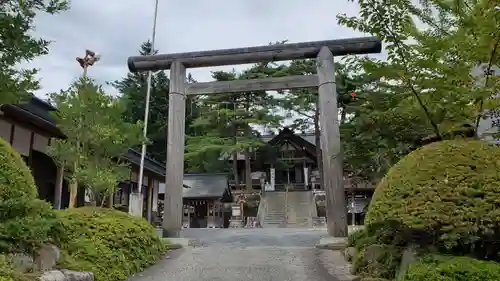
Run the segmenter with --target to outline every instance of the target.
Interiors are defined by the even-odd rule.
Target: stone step
[[[308,221],[288,221],[289,224],[307,224],[310,222]]]
[[[292,219],[294,219],[294,221],[309,221],[309,218],[307,217],[296,217]]]

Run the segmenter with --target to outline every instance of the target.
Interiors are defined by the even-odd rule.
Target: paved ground
[[[292,229],[187,229],[183,231],[183,236],[194,240],[194,246],[170,252],[168,258],[161,261],[151,268],[131,278],[130,281],[247,281],[335,281],[338,280],[331,276],[335,261],[341,258],[335,256],[333,251],[318,250],[313,247],[326,232],[318,230]]]

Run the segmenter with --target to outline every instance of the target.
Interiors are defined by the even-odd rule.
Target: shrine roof
[[[183,182],[184,187],[183,190],[183,198],[187,199],[192,198],[222,198],[226,192],[230,193],[230,189],[228,183],[228,174],[219,174],[207,173],[205,174],[185,174]]]

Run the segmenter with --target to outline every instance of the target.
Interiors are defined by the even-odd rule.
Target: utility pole
[[[96,55],[94,51],[86,50],[85,55],[83,58],[77,57],[76,59],[78,63],[79,63],[83,70],[82,78],[86,78],[87,77],[87,73],[88,67],[93,66],[95,62],[99,61],[99,56]],[[76,207],[77,200],[78,184],[76,181],[70,183],[70,191],[69,204],[69,208],[73,208]],[[58,181],[58,185],[62,185],[57,188],[62,190],[62,186],[63,181],[61,180],[62,181]],[[77,141],[76,147],[79,148],[80,145]],[[72,167],[74,168],[75,171],[76,167]]]
[[[149,112],[150,100],[152,84],[152,77],[153,73],[149,69],[148,74],[147,85],[145,106],[144,119],[143,136],[143,140],[141,148],[141,153],[137,194],[133,194],[132,197],[133,199],[137,200],[138,206],[138,210],[136,210],[129,208],[129,212],[138,216],[142,216],[143,204],[142,188],[143,184],[144,176],[144,168],[145,158],[147,150],[147,145],[146,143],[148,126]],[[154,54],[156,31],[157,18],[158,10],[158,0],[156,0],[155,3],[152,32],[150,55]],[[148,187],[148,189],[150,184],[146,183]]]

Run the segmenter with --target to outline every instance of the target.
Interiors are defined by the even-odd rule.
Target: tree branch
[[[415,97],[422,108],[426,116],[434,130],[436,135],[440,140],[442,137],[437,124],[433,119],[427,107],[423,102],[418,92],[415,88],[410,79],[402,79],[406,81],[412,93]],[[394,44],[398,47],[396,50],[401,58],[403,62],[406,73],[409,73],[408,63],[404,55],[400,51],[402,47],[401,42],[394,33],[391,29],[387,29],[388,33],[392,37]],[[383,21],[383,16],[377,8],[373,6],[373,3],[371,3],[371,7],[376,13],[380,21]]]
[[[314,116],[310,115],[307,114],[298,110],[294,109],[291,109],[294,111],[298,114],[303,116],[307,118],[314,119]]]
[[[497,51],[500,44],[500,33],[497,34],[497,39],[494,45],[493,46],[490,56],[487,69],[486,71],[486,75],[484,87],[487,87],[489,80],[491,76],[491,70],[493,62],[493,59],[496,54]],[[480,103],[480,105],[478,111],[478,116],[477,116],[474,128],[474,133],[476,138],[479,138],[478,131],[479,124],[481,119],[483,116],[484,98],[481,98]]]

